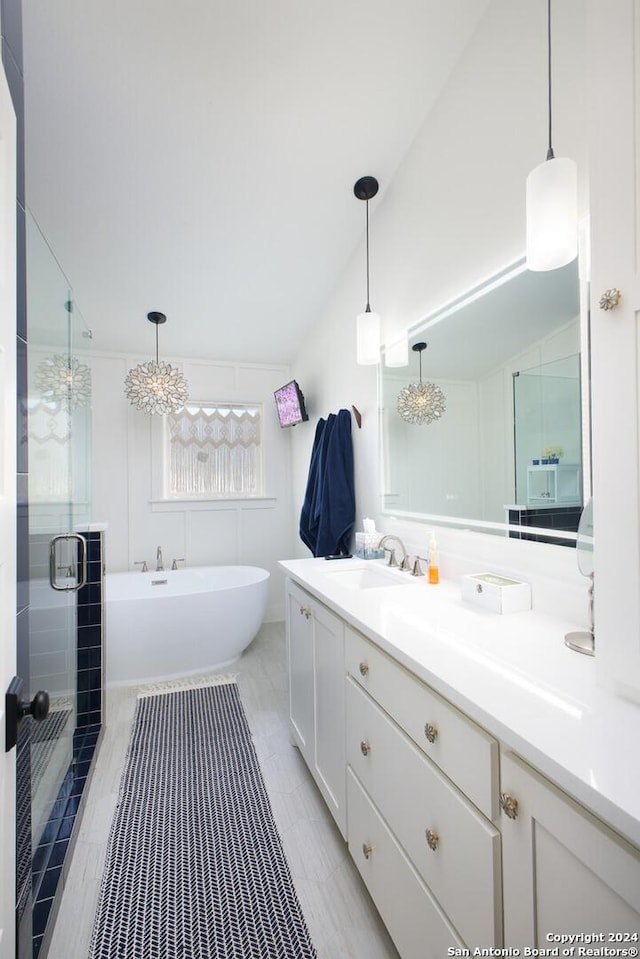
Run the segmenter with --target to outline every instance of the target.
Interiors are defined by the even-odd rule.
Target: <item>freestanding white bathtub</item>
[[[223,668],[234,662],[254,638],[261,625],[266,608],[269,571],[249,566],[218,566],[181,569],[175,571],[108,573],[105,577],[106,612],[105,649],[106,685],[129,685],[204,673]]]

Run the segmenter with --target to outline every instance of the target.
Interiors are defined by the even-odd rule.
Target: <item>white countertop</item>
[[[640,706],[617,696],[596,684],[596,659],[572,651],[563,644],[568,631],[585,630],[586,623],[562,621],[533,610],[502,615],[485,611],[462,601],[460,583],[443,581],[431,586],[424,577],[386,570],[397,579],[398,585],[360,590],[341,585],[339,571],[384,567],[383,561],[305,559],[279,562],[286,573],[399,662],[640,848]]]

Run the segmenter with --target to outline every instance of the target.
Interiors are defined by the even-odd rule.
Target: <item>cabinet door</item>
[[[315,763],[316,781],[343,835],[346,835],[345,791],[346,787],[344,679],[345,670],[344,657],[344,626],[341,620],[318,603],[314,605],[314,663],[315,685]]]
[[[609,941],[609,934],[637,934],[640,930],[640,854],[615,833],[514,755],[507,753],[501,757],[501,795],[517,800],[516,819],[502,813],[504,931],[505,946],[522,949],[526,946],[544,948],[557,944],[547,939],[547,934],[602,933],[602,944],[615,948],[635,946],[635,942]]]
[[[589,170],[592,249],[591,280],[591,329],[592,431],[595,554],[596,665],[604,680],[640,699],[640,547],[638,531],[640,525],[639,362],[640,326],[640,246],[637,145],[640,134],[637,78],[640,65],[640,42],[638,32],[640,0],[588,0],[588,94],[590,111]],[[602,295],[614,287],[622,293],[619,304],[608,311],[599,306]]]
[[[314,688],[313,671],[314,665],[313,642],[313,613],[309,596],[293,584],[288,582],[286,591],[287,613],[286,626],[289,673],[289,714],[291,727],[297,744],[308,764],[313,763],[314,737]]]

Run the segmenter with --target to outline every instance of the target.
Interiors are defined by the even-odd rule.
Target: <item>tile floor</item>
[[[320,959],[398,959],[398,955],[361,880],[338,831],[297,750],[290,743],[287,725],[287,684],[284,623],[266,624],[233,669],[237,672],[242,702],[251,728],[265,783],[305,917]],[[107,697],[107,724],[90,788],[47,959],[87,959],[89,944],[111,821],[116,803],[135,704],[136,688],[109,690]]]

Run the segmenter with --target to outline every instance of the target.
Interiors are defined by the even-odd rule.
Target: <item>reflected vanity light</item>
[[[42,360],[36,372],[35,381],[43,399],[58,405],[68,404],[71,410],[90,405],[91,397],[91,372],[89,367],[68,354],[57,354]]]
[[[551,51],[551,0],[547,0],[548,74],[548,148],[545,161],[531,171],[526,180],[526,226],[527,268],[533,271],[543,271],[557,269],[570,263],[578,254],[577,205],[577,168],[573,159],[555,157],[552,145]]]
[[[429,424],[439,419],[447,408],[443,392],[435,383],[422,383],[422,368],[421,361],[422,353],[427,346],[426,342],[420,342],[413,345],[412,350],[418,352],[420,363],[420,377],[418,383],[412,383],[401,389],[397,399],[397,408],[400,415],[406,422],[416,425]]]
[[[407,366],[409,362],[408,349],[408,334],[405,333],[400,339],[385,347],[385,365],[388,367],[403,367]]]
[[[371,311],[369,290],[370,282],[369,235],[369,200],[377,194],[379,186],[378,182],[373,176],[364,176],[358,180],[354,186],[354,195],[359,199],[365,201],[366,247],[366,306],[364,311],[357,316],[356,325],[357,361],[358,365],[374,365],[379,363],[381,343],[381,325],[380,316],[376,313]]]

